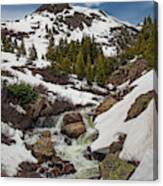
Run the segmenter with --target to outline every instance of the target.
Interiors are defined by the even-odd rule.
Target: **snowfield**
[[[81,41],[84,36],[94,37],[96,43],[101,44],[105,56],[113,56],[117,54],[117,50],[115,46],[109,41],[115,37],[111,31],[112,28],[119,28],[125,26],[132,28],[131,32],[136,33],[132,30],[138,30],[135,26],[123,21],[118,20],[118,19],[101,12],[97,9],[93,9],[93,10],[89,8],[76,6],[72,6],[72,9],[70,9],[65,14],[65,10],[61,12],[56,15],[47,11],[39,12],[34,12],[17,21],[2,22],[2,28],[6,28],[15,32],[24,32],[29,34],[29,38],[25,38],[24,41],[27,53],[28,55],[28,50],[34,43],[40,60],[42,56],[46,54],[46,50],[48,46],[48,41],[45,37],[47,34],[45,28],[46,25],[48,25],[48,29],[52,29],[54,27],[58,34],[54,34],[54,39],[55,45],[58,45],[61,38],[62,39],[67,38],[68,43],[73,40],[76,41]],[[94,18],[92,21],[91,26],[87,26],[84,22],[82,23],[83,27],[83,31],[78,28],[73,30],[69,29],[67,24],[63,22],[60,22],[56,19],[59,17],[63,17],[63,21],[67,16],[73,16],[77,12],[83,14],[91,18],[92,14],[97,16],[99,18]],[[68,38],[67,36],[68,32],[70,34]],[[54,23],[57,22],[57,24]]]
[[[131,106],[134,102],[136,98],[142,94],[154,89],[153,84],[156,80],[156,73],[152,70],[147,73],[132,83],[131,86],[137,85],[130,93],[125,96],[123,100],[114,105],[111,109],[104,113],[98,116],[95,120],[95,126],[99,132],[99,137],[92,143],[91,147],[93,151],[97,151],[104,148],[108,147],[115,141],[117,141],[120,134],[127,134],[124,144],[123,148],[119,156],[122,160],[137,161],[148,161],[150,164],[150,158],[144,154],[150,149],[153,149],[153,130],[157,115],[156,107],[153,99],[148,106],[145,111],[144,111],[137,117],[126,122],[125,120],[127,113]],[[153,178],[151,173],[150,179]],[[137,179],[136,175],[133,179]]]
[[[25,68],[25,72],[22,72],[18,70],[13,69],[12,66],[20,67],[25,65],[28,63],[27,62],[24,57],[17,61],[16,59],[16,55],[14,54],[6,53],[2,52],[2,60],[1,69],[9,71],[15,77],[8,77],[2,76],[2,80],[6,80],[10,83],[17,83],[24,82],[33,86],[37,86],[42,85],[48,90],[50,94],[49,95],[53,101],[56,99],[56,95],[51,95],[51,92],[55,94],[56,94],[64,99],[69,100],[75,105],[84,105],[82,106],[89,104],[98,104],[98,100],[101,99],[101,96],[98,96],[92,93],[90,93],[83,91],[79,91],[72,88],[68,85],[62,86],[64,85],[59,85],[52,83],[43,81],[41,76],[39,75],[33,76],[31,71],[29,69]],[[45,67],[49,63],[47,61],[39,60],[35,61],[34,60],[34,64],[39,63],[35,66]]]
[[[8,176],[13,176],[17,173],[19,164],[23,162],[23,161],[27,161],[33,163],[37,163],[37,161],[32,155],[30,151],[26,149],[24,142],[22,139],[23,134],[22,131],[16,129],[16,130],[10,127],[9,126],[8,124],[1,122],[1,133],[8,137],[9,137],[16,142],[15,144],[7,145],[2,143],[1,146],[1,152],[3,155],[1,158],[2,165],[2,170],[6,172]]]

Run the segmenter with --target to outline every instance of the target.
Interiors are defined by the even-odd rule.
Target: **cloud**
[[[90,7],[94,6],[98,6],[102,3],[93,2],[95,3],[83,3],[85,6]]]

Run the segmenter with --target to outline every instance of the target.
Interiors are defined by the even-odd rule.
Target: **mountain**
[[[119,20],[113,17],[108,15],[104,12],[100,10],[87,8],[86,7],[72,6],[68,4],[48,4],[44,5],[41,5],[37,10],[30,14],[19,20],[3,22],[2,25],[2,33],[8,34],[19,39],[23,37],[25,41],[25,46],[27,50],[34,43],[38,52],[39,58],[46,53],[46,49],[49,41],[47,32],[51,32],[53,35],[55,44],[58,45],[60,39],[67,38],[68,43],[72,40],[81,40],[85,35],[90,37],[94,37],[96,43],[103,47],[102,48],[105,56],[112,56],[116,54],[132,44],[132,42],[135,38],[138,33],[138,31],[136,27],[128,23]]]

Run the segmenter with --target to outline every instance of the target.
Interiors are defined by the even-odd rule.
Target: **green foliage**
[[[24,106],[25,105],[31,103],[32,103],[38,98],[38,94],[31,86],[27,84],[21,83],[22,84],[17,84],[9,85],[7,88],[10,95],[20,100],[20,104]]]
[[[16,52],[17,57],[24,56],[26,55],[25,45],[24,44],[24,40],[22,38],[20,47],[17,46],[17,54]]]
[[[80,51],[77,57],[75,68],[75,71],[79,78],[79,79],[83,79],[85,75],[84,68],[85,68],[84,61],[82,53],[82,51]]]
[[[101,53],[97,58],[96,61],[96,82],[100,85],[102,86],[105,85],[106,81],[106,69],[105,62],[103,58],[104,58]]]
[[[86,79],[88,83],[89,84],[93,83],[92,82],[97,80],[99,85],[104,85],[107,80],[106,61],[107,61],[105,57],[103,55],[101,47],[96,44],[93,37],[92,39],[88,37],[83,37],[83,38],[80,44],[78,41],[71,41],[69,44],[65,38],[65,40],[61,39],[58,46],[54,46],[54,44],[53,40],[50,40],[46,55],[47,60],[51,61],[52,63],[51,67],[48,69],[56,75],[69,74],[73,73],[77,75],[79,79],[87,78]]]
[[[93,82],[94,78],[94,74],[93,67],[91,63],[91,59],[89,54],[87,57],[86,70],[86,77],[88,84],[91,84]]]
[[[2,46],[2,51],[7,52],[9,52],[14,53],[14,49],[13,44],[11,38],[6,36],[7,35],[3,35],[1,36]]]
[[[35,47],[33,43],[31,48],[29,48],[29,60],[33,60],[32,61],[37,59],[38,57],[37,56],[37,52]]]
[[[147,61],[146,66],[147,69],[151,69],[153,68],[157,69],[157,26],[156,21],[153,21],[151,17],[146,17],[144,20],[143,26],[138,36],[138,38],[133,47],[128,49],[125,54],[127,57],[137,55],[141,56]]]

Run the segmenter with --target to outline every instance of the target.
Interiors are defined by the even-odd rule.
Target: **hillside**
[[[141,28],[117,19],[100,10],[65,4],[44,4],[30,14],[19,20],[1,22],[1,37],[2,41],[1,52],[1,94],[2,112],[1,117],[2,123],[1,127],[2,155],[2,176],[6,177],[61,178],[93,179],[152,180],[156,178],[153,171],[157,164],[154,154],[155,143],[154,138],[157,125],[157,86],[157,69],[155,69],[157,61],[153,53],[156,30],[155,23],[150,17],[146,18]]]

